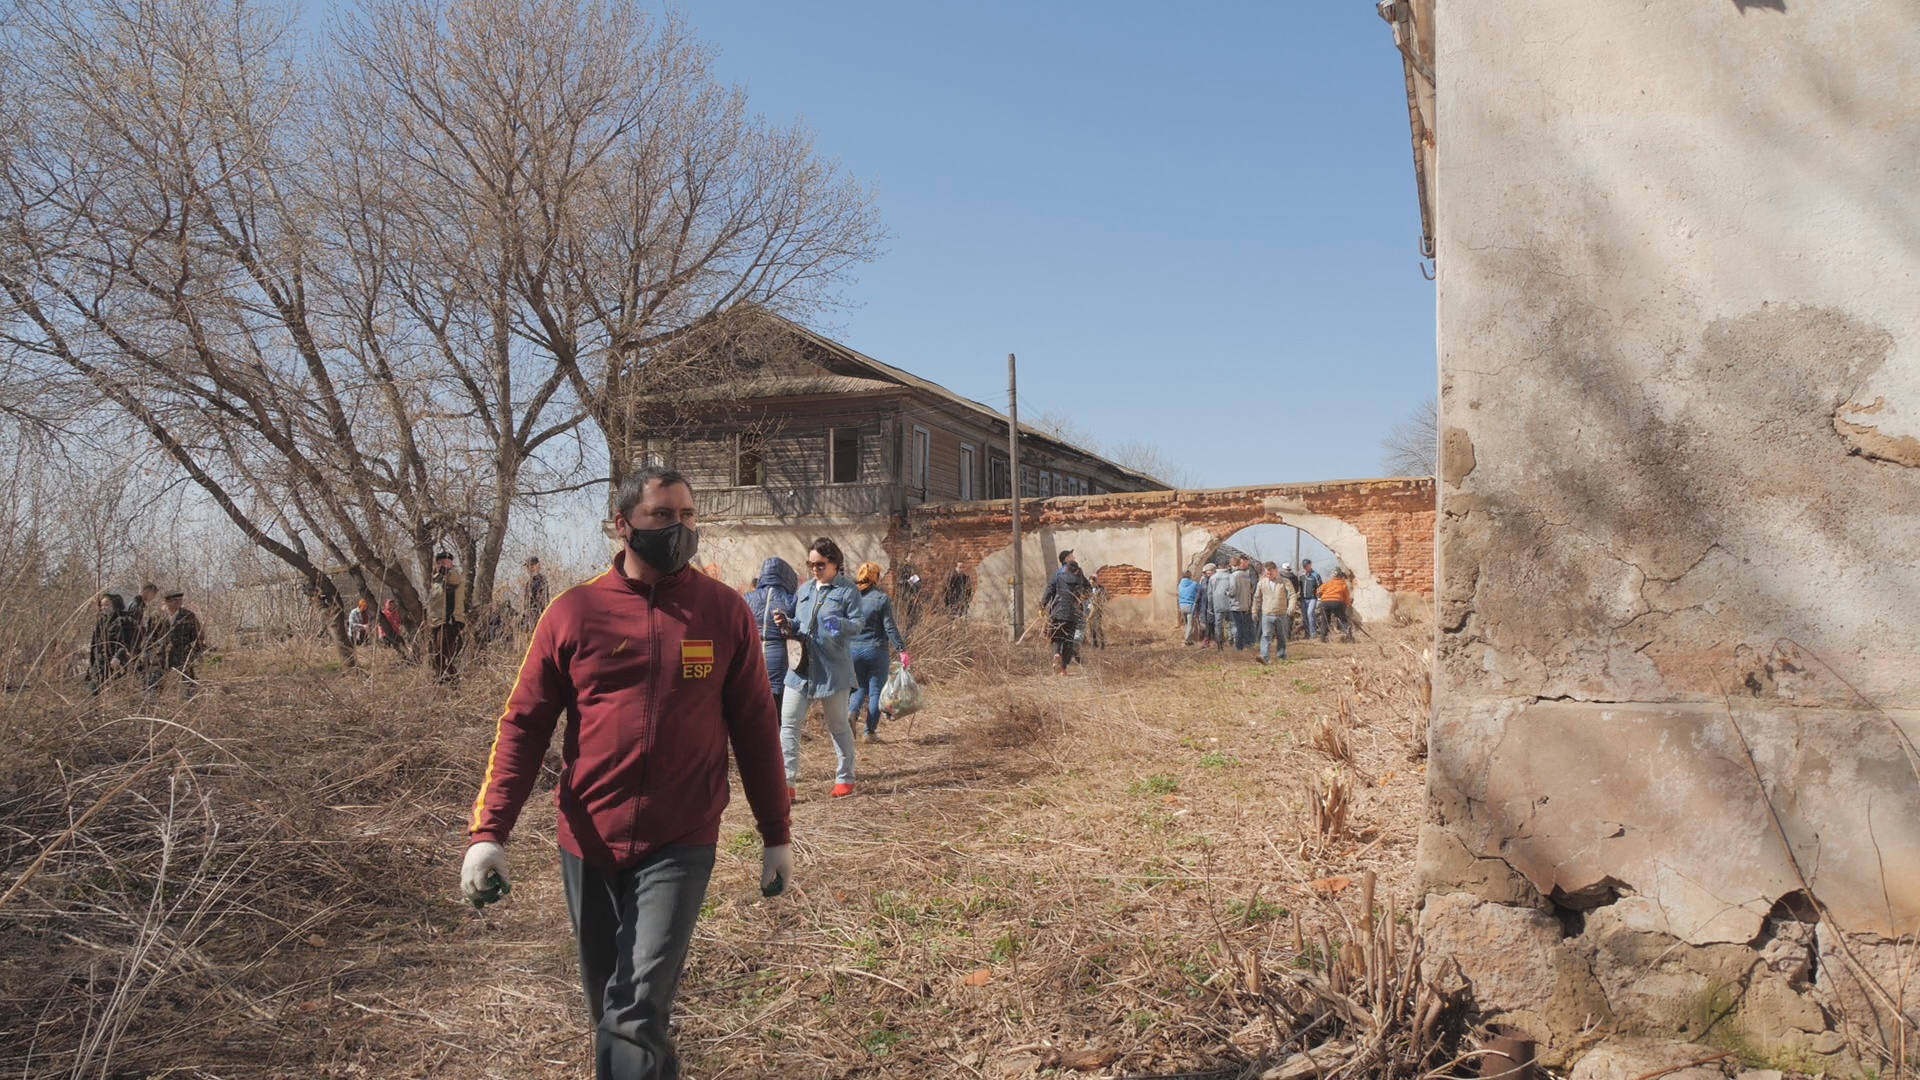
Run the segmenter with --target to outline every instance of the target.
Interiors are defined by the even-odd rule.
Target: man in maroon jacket
[[[507,889],[504,845],[537,777],[556,724],[564,714],[563,762],[556,794],[563,882],[579,953],[585,996],[596,1026],[596,1076],[601,1080],[668,1080],[681,1074],[667,1028],[671,1007],[712,870],[721,814],[729,799],[728,746],[730,741],[763,842],[762,893],[776,896],[790,883],[789,802],[774,710],[756,626],[743,599],[724,584],[687,567],[697,548],[693,491],[680,473],[654,467],[623,482],[617,497],[616,529],[626,545],[607,571],[557,597],[541,617],[502,716],[472,819],[461,889],[477,905],[497,900]]]

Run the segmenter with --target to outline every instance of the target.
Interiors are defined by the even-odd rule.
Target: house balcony
[[[899,483],[871,483],[867,484],[844,484],[702,488],[696,493],[700,517],[703,521],[772,520],[784,521],[802,518],[839,519],[869,519],[894,513],[906,507],[907,486]]]

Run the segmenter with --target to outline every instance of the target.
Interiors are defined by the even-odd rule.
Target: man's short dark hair
[[[1312,559],[1302,559],[1302,567],[1310,567],[1312,564]]]
[[[142,586],[140,590],[142,594],[160,592],[159,587],[156,583],[149,581]]]
[[[1263,569],[1277,572],[1278,570],[1277,564],[1271,561],[1266,561]]]
[[[663,488],[682,484],[692,491],[692,486],[685,476],[679,471],[661,466],[649,466],[631,474],[619,485],[614,503],[618,513],[631,519],[631,511],[645,496],[649,486],[657,481]]]

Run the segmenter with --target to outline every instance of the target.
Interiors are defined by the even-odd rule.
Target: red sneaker
[[[854,785],[845,783],[835,785],[831,792],[831,798],[843,798],[853,795],[855,791]]]
[[[790,785],[788,788],[790,804],[797,800],[797,788]]]

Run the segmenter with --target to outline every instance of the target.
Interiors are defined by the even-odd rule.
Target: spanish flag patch
[[[709,677],[714,666],[714,649],[712,640],[683,640],[681,650],[682,679],[699,679]]]

